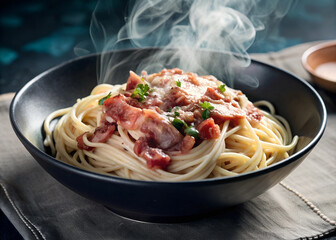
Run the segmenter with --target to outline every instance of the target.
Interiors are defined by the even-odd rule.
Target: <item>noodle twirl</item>
[[[140,77],[132,71],[126,84],[120,85],[101,84],[95,87],[89,96],[78,100],[73,107],[59,110],[49,115],[45,121],[44,127],[46,134],[45,145],[50,147],[57,159],[78,167],[91,171],[134,179],[168,181],[180,181],[229,176],[264,168],[289,156],[288,152],[295,147],[298,137],[292,137],[289,125],[285,119],[276,115],[273,106],[268,101],[261,101],[253,105],[242,92],[229,88],[212,76],[202,76],[177,69],[165,69],[158,73],[150,74],[143,72]],[[62,115],[53,132],[50,128],[50,121]],[[259,105],[268,108],[269,112],[259,110]]]

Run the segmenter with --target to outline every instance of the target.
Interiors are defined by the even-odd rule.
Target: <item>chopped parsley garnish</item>
[[[205,101],[204,102],[200,102],[200,106],[205,109],[213,110],[214,108],[209,102]]]
[[[210,111],[207,109],[205,109],[202,113],[202,118],[205,120],[209,118],[210,116]]]
[[[173,126],[180,131],[181,131],[181,130],[183,126],[187,127],[189,126],[185,123],[186,122],[182,120],[177,118],[173,118],[175,119],[172,121]]]
[[[223,84],[218,87],[221,92],[224,93],[226,89],[225,90],[225,86],[227,85]]]
[[[104,101],[111,97],[111,91],[108,95],[100,99],[98,102],[99,105],[103,105]]]
[[[168,112],[170,113],[166,115],[169,117],[171,117],[175,118],[181,115],[180,114],[179,112],[176,112],[180,109],[177,107],[176,108],[177,111],[174,111],[174,113],[171,113],[171,112],[173,108],[169,107],[167,111]]]
[[[204,119],[208,119],[210,116],[210,110],[213,110],[214,109],[214,105],[213,107],[209,102],[205,101],[204,102],[200,102],[200,106],[205,109],[202,113],[202,118]]]
[[[186,122],[182,120],[175,117],[173,121],[172,122],[173,126],[180,131],[181,131],[183,127],[185,127],[184,132],[186,134],[192,136],[196,139],[198,139],[199,134],[198,130],[193,126],[194,125],[188,126]]]
[[[178,80],[177,79],[176,84],[178,87],[181,87],[181,82],[182,81]]]
[[[151,90],[148,84],[138,84],[135,89],[131,96],[131,97],[136,98],[138,96],[139,98],[138,99],[141,103],[144,100],[146,99],[144,98],[150,94],[147,92],[151,92],[154,90]]]
[[[196,139],[198,139],[199,133],[197,129],[193,126],[188,126],[190,127],[185,128],[184,132],[188,135],[192,136]]]

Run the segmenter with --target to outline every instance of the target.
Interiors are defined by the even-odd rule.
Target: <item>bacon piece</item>
[[[179,74],[183,74],[183,71],[181,69],[177,68],[172,68],[174,69],[164,69],[159,73],[161,76],[167,74],[172,74],[170,75]]]
[[[219,127],[215,122],[213,118],[209,118],[201,122],[197,127],[198,132],[199,130],[199,137],[202,139],[214,139],[219,138],[220,134],[220,129]]]
[[[88,137],[88,139],[90,142],[97,143],[104,143],[111,137],[114,132],[116,128],[116,127],[114,123],[110,123],[106,121],[100,126],[96,128],[92,136]],[[78,148],[84,150],[91,151],[95,148],[88,146],[84,143],[83,136],[89,132],[85,132],[76,138]]]
[[[144,120],[144,114],[142,109],[135,107],[132,106],[127,103],[125,97],[121,95],[117,95],[117,96],[105,100],[104,105],[103,103],[105,113],[112,118],[120,125],[125,128],[129,130],[135,130],[139,129],[142,124]]]
[[[190,100],[189,95],[186,91],[179,87],[174,87],[164,96],[164,100],[165,100],[162,106],[163,109],[166,110],[170,108],[172,108],[176,106],[186,106],[192,103],[191,98]]]
[[[144,75],[147,81],[151,83],[153,83],[153,80],[159,78],[160,80],[160,82],[155,81],[155,85],[158,86],[164,87],[167,83],[168,84],[171,79],[171,76],[176,75],[182,75],[183,73],[184,72],[180,69],[176,68],[172,69],[165,69],[161,70],[161,72],[148,75]]]
[[[181,148],[181,152],[185,154],[186,153],[187,153],[192,149],[195,144],[195,138],[193,136],[187,135],[183,138]]]
[[[180,106],[185,106],[191,103],[190,99],[188,98],[189,96],[189,94],[181,88],[179,87],[173,87],[169,93],[170,94],[168,95],[170,99],[166,99],[171,101],[175,107],[177,105]]]
[[[143,152],[142,155],[146,160],[148,168],[157,168],[165,170],[170,163],[171,161],[170,157],[161,150],[162,149],[156,148],[147,148],[146,151]]]
[[[144,102],[146,108],[160,107],[163,103],[161,99],[156,95],[150,95],[146,97],[146,99],[145,104]]]
[[[132,71],[130,71],[130,75],[127,81],[126,90],[126,91],[130,90],[135,89],[137,85],[142,83],[141,77],[137,75],[137,74]]]
[[[262,112],[251,103],[252,104],[248,104],[245,109],[244,109],[247,115],[249,121],[253,123],[254,124],[261,121],[261,120],[263,116]]]
[[[195,139],[191,136],[182,134],[169,122],[176,116],[190,125],[196,126],[201,140],[208,139],[217,139],[220,135],[220,130],[219,125],[230,119],[231,126],[239,123],[241,119],[246,117],[251,123],[256,123],[260,121],[262,116],[261,112],[251,104],[241,91],[234,90],[228,87],[223,94],[218,87],[220,83],[214,76],[205,76],[201,77],[193,73],[185,73],[179,69],[163,69],[161,72],[148,75],[147,72],[143,72],[142,76],[151,89],[145,97],[144,102],[132,97],[132,93],[138,84],[143,84],[141,77],[131,71],[127,82],[125,91],[121,91],[120,95],[107,99],[103,105],[103,113],[125,129],[138,131],[142,137],[138,138],[134,146],[134,152],[145,159],[149,168],[155,168],[166,169],[170,162],[170,158],[167,153],[174,151],[180,151],[180,153],[186,153],[192,149],[195,144]],[[203,108],[198,104],[205,101],[209,102],[214,108],[210,110],[210,118],[205,120],[202,117]],[[101,134],[94,135],[89,139],[106,139],[103,131]],[[78,145],[84,148],[83,135],[78,137]],[[172,113],[168,113],[168,109],[176,107]],[[179,82],[181,82],[181,87],[177,86]],[[101,132],[98,128],[96,132]],[[175,115],[175,111],[179,113]]]
[[[93,135],[90,139],[91,142],[98,143],[104,143],[111,137],[114,132],[116,128],[116,126],[114,123],[110,123],[106,122],[104,124],[96,128]]]
[[[215,107],[214,108],[210,113],[211,119],[212,117],[216,124],[221,124],[225,122],[227,120],[233,120],[234,122],[238,122],[240,118],[241,119],[245,117],[245,112],[238,108],[232,105],[232,103],[228,103],[223,101],[221,104],[213,103],[211,104]]]
[[[188,124],[190,124],[194,122],[195,121],[195,117],[193,112],[187,111],[179,111],[180,115],[181,116],[179,116],[181,120],[183,120]],[[201,116],[200,114],[199,116]]]
[[[151,147],[148,144],[148,140],[144,138],[140,138],[135,142],[134,147],[134,153],[139,156],[144,158],[146,160],[147,166],[148,168],[153,169],[161,169],[165,170],[167,168],[171,161],[170,157],[160,149]]]
[[[205,95],[209,97],[214,100],[217,100],[224,99],[224,96],[223,95],[218,88],[210,87],[208,87],[205,93]]]
[[[179,152],[184,154],[189,152],[193,147],[194,146],[196,141],[194,137],[189,135],[185,135],[182,140],[177,144],[168,149],[167,151]]]
[[[185,73],[189,76],[188,77],[187,81],[197,86],[201,85],[200,84],[200,83],[197,78],[197,75],[193,73],[187,72],[189,73]]]
[[[76,138],[77,143],[77,147],[82,150],[91,151],[95,148],[91,147],[90,147],[85,144],[83,139],[84,135],[88,133],[89,132],[86,132],[82,134]]]
[[[145,120],[140,128],[141,132],[145,133],[148,138],[153,140],[155,142],[156,146],[164,150],[169,148],[180,142],[183,138],[181,134],[170,122],[163,118],[155,112],[152,110],[144,110],[145,114]]]
[[[112,98],[107,99],[103,104],[105,113],[109,116],[125,129],[132,130],[139,130],[145,134],[148,138],[155,142],[156,146],[162,149],[167,149],[181,141],[183,137],[179,131],[167,120],[161,116],[153,110],[149,109],[142,109],[129,105],[126,101],[126,97],[119,95]]]

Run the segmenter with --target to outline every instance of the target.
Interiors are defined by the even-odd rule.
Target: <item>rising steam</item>
[[[160,71],[163,67],[178,67],[186,71],[191,71],[200,74],[209,74],[217,76],[228,84],[232,86],[232,69],[239,67],[247,67],[251,62],[246,50],[251,46],[256,37],[256,32],[263,30],[267,32],[270,27],[269,23],[274,23],[283,17],[288,11],[291,4],[290,0],[194,0],[137,0],[129,8],[129,15],[124,26],[116,33],[113,27],[113,22],[109,22],[107,17],[115,8],[112,1],[99,1],[93,15],[90,32],[96,50],[103,53],[113,50],[134,47],[132,48],[159,47],[163,49],[144,59],[137,65],[137,69],[129,69],[139,73],[143,70],[150,72]],[[138,56],[136,54],[126,59],[116,61],[113,54],[102,54],[99,66],[99,83],[110,82],[115,71],[126,62],[131,61]],[[103,9],[106,14],[104,21],[99,18],[99,14]],[[226,54],[210,54],[205,50],[218,52]],[[172,53],[169,49],[175,49]]]

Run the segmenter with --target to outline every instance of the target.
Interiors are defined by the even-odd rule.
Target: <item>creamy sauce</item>
[[[320,65],[315,69],[315,73],[321,77],[322,77],[329,80],[334,81],[336,82],[336,62],[329,62]]]

